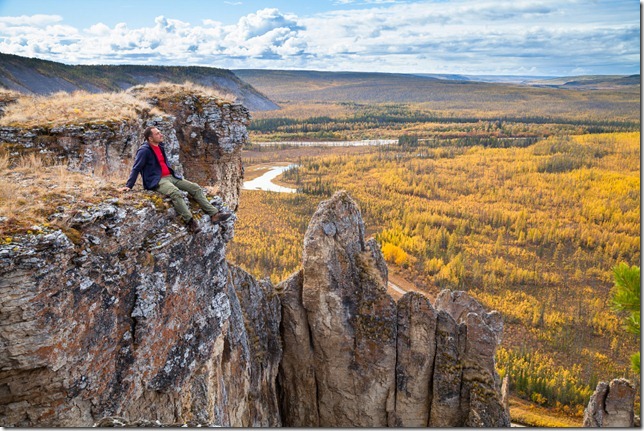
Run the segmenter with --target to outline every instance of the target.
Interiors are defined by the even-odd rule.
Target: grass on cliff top
[[[58,212],[69,213],[82,210],[110,197],[119,197],[118,185],[122,183],[123,173],[117,173],[110,175],[90,175],[69,171],[66,165],[54,162],[41,155],[34,153],[20,156],[17,160],[11,160],[7,154],[0,154],[0,244],[11,243],[13,235],[30,233],[48,227],[53,223],[50,219],[51,215]],[[115,177],[120,174],[120,181]]]
[[[4,115],[0,119],[0,126],[5,126],[29,128],[34,127],[53,127],[92,123],[100,123],[136,119],[144,114],[153,115],[164,115],[161,110],[150,105],[145,99],[164,98],[178,98],[192,94],[214,98],[221,103],[232,103],[235,99],[235,95],[187,82],[183,84],[160,83],[156,84],[148,84],[131,88],[127,91],[111,93],[91,93],[84,91],[77,91],[72,93],[60,92],[45,96],[35,95],[18,95],[14,92],[6,92],[5,97],[0,94],[0,100],[5,99],[10,102],[7,106]]]
[[[59,92],[47,96],[29,95],[24,95],[18,98],[15,103],[9,104],[6,109],[5,114],[0,120],[0,125],[16,127],[55,127],[64,125],[85,124],[85,123],[115,121],[133,119],[139,117],[141,113],[160,114],[159,110],[125,92],[115,93],[100,93],[96,94],[83,91],[78,91],[73,93]]]
[[[125,193],[121,191],[124,179],[128,177],[131,168],[125,166],[117,170],[96,169],[92,174],[70,170],[68,165],[45,154],[27,153],[12,157],[0,147],[0,245],[13,243],[15,236],[33,234],[52,229],[61,229],[74,241],[73,237],[79,234],[67,224],[67,220],[75,214],[93,207],[100,203],[112,198],[118,198],[117,204],[131,206],[138,208],[153,205],[157,211],[165,212],[172,206],[170,202],[154,192],[144,191],[140,183],[135,187],[133,192]],[[204,187],[208,193],[207,196],[217,195],[214,187]],[[191,209],[197,210],[197,203],[190,202]],[[200,218],[200,214],[195,214],[195,218]]]
[[[221,103],[232,103],[236,100],[236,96],[232,93],[221,91],[221,90],[196,84],[191,82],[186,82],[183,84],[178,84],[163,82],[154,84],[150,83],[133,87],[126,91],[131,94],[147,99],[159,98],[163,99],[174,98],[179,98],[189,94],[195,94],[206,97],[210,97],[216,99]]]
[[[21,93],[16,91],[5,89],[0,89],[0,103],[10,103],[14,102],[21,97]]]

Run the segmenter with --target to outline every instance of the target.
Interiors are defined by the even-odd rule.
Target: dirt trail
[[[388,293],[397,301],[406,293],[412,291],[419,292],[428,297],[427,293],[418,288],[412,283],[408,281],[399,275],[395,273],[390,272],[388,276]]]

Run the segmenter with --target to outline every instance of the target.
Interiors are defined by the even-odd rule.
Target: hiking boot
[[[213,224],[216,223],[222,223],[226,221],[232,217],[233,213],[227,213],[219,212],[214,215],[211,215],[211,221]]]
[[[195,234],[201,231],[201,230],[197,222],[194,218],[191,218],[186,224],[187,229],[189,233]]]

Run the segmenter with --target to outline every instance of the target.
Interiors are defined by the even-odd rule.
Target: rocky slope
[[[418,293],[408,293],[397,303],[386,293],[387,269],[376,241],[363,238],[365,229],[358,206],[344,191],[321,203],[305,235],[303,268],[277,287],[256,279],[225,261],[226,245],[234,236],[234,217],[221,226],[211,224],[207,215],[200,219],[201,233],[189,235],[172,210],[156,202],[154,193],[136,192],[127,197],[96,196],[93,205],[80,209],[76,200],[58,207],[49,217],[57,223],[14,236],[0,245],[0,426],[85,426],[123,423],[240,426],[509,426],[509,418],[501,403],[499,382],[494,367],[494,352],[503,329],[498,313],[489,313],[465,293],[444,291],[433,303]],[[240,150],[246,138],[247,111],[239,105],[222,104],[195,94],[175,94],[149,99],[167,115],[114,125],[65,127],[58,129],[2,129],[2,140],[17,152],[35,148],[59,154],[72,162],[72,168],[86,172],[130,166],[142,126],[156,123],[166,135],[174,165],[203,184],[221,185],[215,205],[236,208],[243,174]]]

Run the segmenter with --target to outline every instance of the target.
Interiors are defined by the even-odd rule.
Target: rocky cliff
[[[138,208],[107,201],[81,218],[65,220],[81,234],[74,244],[61,230],[25,237],[0,250],[0,282],[2,323],[0,327],[0,416],[3,426],[90,426],[103,417],[148,418],[167,423],[196,423],[238,426],[273,426],[281,424],[273,390],[281,353],[278,327],[280,308],[271,286],[257,282],[238,268],[230,267],[224,259],[225,244],[232,237],[232,226],[215,226],[203,221],[201,234],[191,237],[176,222],[175,214],[160,214],[153,205]]]
[[[358,206],[345,192],[338,192],[329,200],[321,203],[306,232],[304,246],[303,269],[278,286],[283,305],[282,328],[284,351],[280,369],[281,405],[284,424],[290,426],[355,427],[412,427],[509,426],[509,417],[501,402],[499,378],[494,368],[494,353],[501,336],[502,322],[497,312],[487,313],[480,304],[463,292],[442,291],[434,305],[419,293],[408,293],[396,304],[386,291],[387,271],[377,242],[365,240],[363,223]]]
[[[275,395],[275,383],[282,350],[279,334],[280,304],[270,284],[259,282],[225,261],[225,245],[233,236],[233,219],[222,226],[209,224],[208,216],[202,217],[200,234],[192,237],[178,221],[174,210],[158,204],[149,193],[138,192],[125,199],[98,195],[93,206],[81,209],[79,200],[70,199],[69,205],[59,206],[49,218],[57,223],[38,227],[33,234],[12,235],[11,242],[0,246],[0,423],[5,426],[90,426],[104,417],[119,416],[134,420],[149,419],[167,423],[216,424],[227,426],[275,426],[281,423]],[[143,116],[135,121],[25,130],[12,128],[2,129],[3,144],[18,152],[33,150],[55,154],[68,161],[71,168],[89,174],[97,170],[118,171],[120,166],[131,166],[144,125],[155,124],[163,130],[174,167],[188,174],[199,171],[204,183],[218,183],[221,197],[213,201],[216,206],[237,207],[242,174],[240,152],[246,137],[247,111],[240,105],[232,105],[200,95],[165,89],[154,102],[167,113],[159,117]],[[208,167],[193,162],[200,157],[209,161]]]
[[[96,196],[93,204],[81,209],[75,200],[49,216],[57,223],[14,236],[0,245],[0,426],[90,426],[96,423],[173,424],[239,426],[509,426],[509,418],[501,403],[499,379],[494,369],[494,352],[503,329],[499,315],[487,312],[464,292],[443,291],[433,304],[421,294],[409,293],[396,303],[386,292],[387,269],[376,241],[364,239],[364,226],[358,205],[343,191],[320,204],[305,235],[303,268],[275,288],[225,261],[226,244],[234,237],[234,217],[223,225],[211,225],[208,215],[200,218],[201,232],[190,236],[169,207],[157,204],[153,194],[138,191],[125,197]],[[143,92],[139,93],[167,114],[118,125],[32,130],[4,129],[2,137],[14,150],[36,148],[58,154],[70,161],[73,168],[84,172],[128,166],[138,144],[141,127],[156,123],[166,135],[175,166],[205,184],[222,184],[214,205],[236,208],[243,171],[239,160],[248,116],[244,108],[175,92],[151,98]]]

